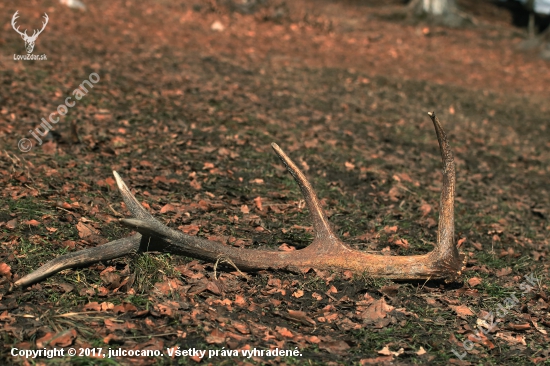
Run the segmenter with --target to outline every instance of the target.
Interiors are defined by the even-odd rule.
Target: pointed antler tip
[[[428,115],[433,118],[434,116],[435,118],[435,111],[431,111],[433,112],[428,112]]]
[[[272,144],[271,142],[271,146],[275,152],[280,158],[284,160],[285,153],[283,151],[279,146],[279,145],[273,142]]]
[[[121,190],[125,187],[125,183],[124,182],[120,176],[117,172],[113,170],[113,174],[115,178],[117,185]]]

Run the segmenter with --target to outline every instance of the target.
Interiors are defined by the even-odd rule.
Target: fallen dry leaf
[[[330,353],[340,355],[344,354],[346,351],[350,349],[350,347],[346,342],[339,340],[335,340],[337,341],[331,341],[323,342],[319,343],[319,348],[327,351]]]
[[[232,321],[231,325],[238,331],[243,334],[250,334],[250,330],[248,326],[242,322]]]
[[[488,348],[490,349],[494,349],[496,347],[495,346],[483,332],[476,332],[476,334],[469,333],[467,337],[470,341],[482,344]]]
[[[278,250],[283,251],[294,251],[297,249],[293,246],[289,246],[288,244],[284,243],[278,247]]]
[[[319,337],[315,336],[305,336],[306,341],[310,343],[317,344],[319,344],[321,341]]]
[[[421,212],[423,217],[427,216],[432,210],[433,209],[431,205],[426,203],[423,203],[419,208],[419,209]]]
[[[0,263],[0,276],[5,276],[3,277],[11,278],[12,274],[11,271],[11,267],[5,263]]]
[[[525,323],[519,324],[510,323],[509,322],[508,327],[515,330],[526,330],[531,328],[531,326],[529,323]]]
[[[304,295],[304,291],[302,290],[298,290],[293,293],[292,294],[293,297],[299,298],[303,296]]]
[[[76,226],[77,229],[79,234],[79,237],[83,239],[88,237],[92,235],[94,233],[90,227],[82,222],[79,222]]]
[[[512,273],[512,269],[509,267],[505,267],[507,268],[503,268],[496,271],[496,276],[500,278],[501,277],[506,276]]]
[[[86,311],[99,311],[101,308],[99,303],[97,302],[91,302],[85,305],[84,304],[83,310]]]
[[[287,318],[307,325],[309,324],[311,325],[315,325],[316,323],[312,318],[308,317],[306,313],[304,311],[288,310],[288,314]]]
[[[386,356],[390,356],[390,355],[394,356],[398,356],[404,353],[404,349],[402,348],[401,347],[398,351],[394,352],[390,350],[388,345],[387,345],[381,350],[376,352],[378,352],[378,353]]]
[[[322,296],[319,294],[315,292],[313,293],[312,294],[312,298],[313,298],[318,301],[322,300]]]
[[[380,357],[373,358],[367,359],[361,359],[360,361],[360,365],[384,365],[394,360],[393,356],[382,356]]]
[[[71,345],[76,338],[77,337],[77,333],[75,329],[73,328],[74,329],[69,329],[61,332],[57,334],[50,340],[49,345],[49,346],[54,347],[67,347]]]
[[[5,224],[6,228],[14,230],[17,226],[17,219],[13,219],[11,220],[10,220]]]
[[[383,286],[379,289],[380,292],[391,298],[397,296],[399,289],[400,285],[396,284],[395,285]]]
[[[262,198],[260,197],[256,197],[254,200],[254,202],[256,206],[256,208],[260,211],[264,210],[263,209],[262,204]]]
[[[515,335],[515,336],[510,332],[496,332],[495,337],[502,339],[507,342],[511,344],[518,344],[527,345],[524,335]]]
[[[168,203],[161,208],[160,213],[163,214],[169,212],[177,212],[177,211],[176,207],[169,203]]]
[[[220,344],[225,343],[225,337],[226,337],[225,333],[217,329],[214,329],[205,339],[208,344]]]
[[[468,280],[468,285],[469,283],[470,287],[474,287],[482,283],[482,279],[478,277],[473,277]]]
[[[394,243],[394,244],[399,246],[405,249],[408,249],[410,245],[409,246],[409,242],[405,239],[397,239]]]
[[[535,327],[536,330],[545,335],[547,334],[547,331],[540,326],[538,324],[535,320],[531,319],[531,323],[532,322],[534,327]]]
[[[392,227],[387,226],[385,227],[383,228],[385,229],[383,229],[386,234],[390,234],[395,233],[397,232],[398,228],[397,226],[390,226]]]
[[[44,348],[45,346],[49,344],[50,340],[55,336],[55,333],[53,332],[47,332],[45,335],[36,340],[36,346],[40,348]]]
[[[276,326],[276,331],[282,336],[286,338],[293,338],[294,336],[292,332],[287,329],[288,328]]]
[[[380,298],[379,300],[375,300],[361,315],[361,316],[365,322],[374,322],[378,320],[386,317],[388,312],[390,312],[395,309],[393,306],[389,305],[385,302],[384,298]]]
[[[458,316],[462,317],[471,316],[475,314],[466,306],[460,305],[461,306],[456,306],[450,305],[450,308],[454,310],[457,314]]]

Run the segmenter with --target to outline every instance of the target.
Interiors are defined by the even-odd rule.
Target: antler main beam
[[[433,251],[423,255],[403,256],[388,256],[372,255],[353,249],[338,239],[334,233],[316,194],[308,180],[291,159],[273,142],[272,147],[298,184],[305,199],[314,227],[315,237],[312,243],[304,249],[288,252],[258,250],[237,248],[182,233],[169,228],[150,215],[131,193],[118,174],[114,172],[118,187],[125,203],[133,218],[119,220],[122,224],[139,232],[133,236],[108,243],[104,245],[61,256],[47,263],[37,270],[15,282],[14,286],[28,286],[64,269],[87,265],[104,260],[112,259],[141,251],[156,251],[188,256],[213,262],[223,259],[229,260],[241,270],[298,270],[310,268],[325,269],[343,269],[373,277],[406,280],[418,280],[441,279],[452,281],[460,276],[463,262],[454,243],[454,212],[455,172],[453,155],[448,143],[446,135],[434,113],[429,113],[434,125],[439,143],[443,164],[443,186],[441,196],[437,242]]]

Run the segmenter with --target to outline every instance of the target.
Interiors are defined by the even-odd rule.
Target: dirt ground
[[[270,1],[247,15],[213,1],[87,1],[87,11],[73,10],[52,0],[2,2],[0,121],[0,363],[22,365],[148,365],[153,364],[276,365],[509,365],[550,364],[549,338],[550,146],[550,63],[537,57],[537,52],[515,51],[527,32],[512,25],[510,12],[489,2],[461,1],[463,11],[474,16],[474,25],[454,30],[404,18],[402,2],[348,1]],[[115,169],[149,211],[172,228],[237,247],[299,249],[312,242],[312,228],[298,188],[271,150],[270,143],[277,142],[300,166],[312,182],[338,235],[354,248],[389,255],[424,254],[435,241],[442,173],[437,141],[427,111],[437,112],[455,153],[457,169],[456,240],[468,260],[461,282],[393,281],[330,271],[243,273],[215,264],[166,254],[148,253],[64,271],[30,287],[8,292],[11,283],[59,255],[109,242],[132,233],[117,223],[128,215],[111,173]],[[42,144],[22,153],[17,143],[40,125],[93,72],[100,78],[57,124]],[[34,54],[47,54],[47,61],[15,61],[13,54],[26,54],[23,41],[9,23],[17,9],[21,30],[39,28],[45,11],[50,21],[36,42]],[[14,351],[64,349],[63,357],[13,357]],[[157,356],[116,356],[136,350],[158,351]]]

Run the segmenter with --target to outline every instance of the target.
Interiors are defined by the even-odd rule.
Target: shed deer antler
[[[423,255],[401,256],[385,256],[368,254],[351,248],[336,237],[310,183],[292,160],[273,142],[272,147],[283,162],[298,184],[304,197],[313,222],[315,237],[312,243],[304,249],[288,252],[258,250],[237,248],[197,237],[187,235],[169,228],[150,215],[131,193],[118,174],[113,172],[126,206],[135,218],[119,220],[123,224],[141,233],[96,247],[61,256],[47,263],[37,270],[15,282],[13,286],[26,286],[41,280],[63,269],[88,265],[99,261],[112,259],[141,251],[156,251],[188,256],[213,262],[222,259],[228,260],[242,270],[259,270],[266,269],[297,270],[310,268],[325,269],[344,269],[373,277],[406,280],[418,280],[441,279],[452,281],[460,276],[463,262],[454,243],[454,216],[455,170],[453,156],[445,134],[434,113],[429,113],[435,127],[443,162],[443,185],[440,202],[440,210],[437,242],[433,251]]]

